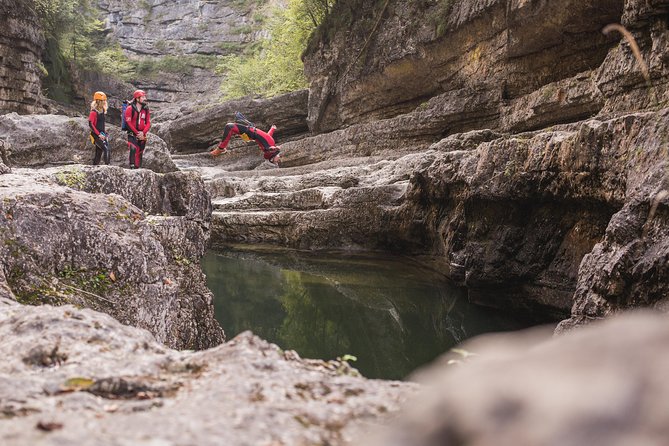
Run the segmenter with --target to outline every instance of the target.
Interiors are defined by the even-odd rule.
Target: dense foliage
[[[48,95],[54,99],[66,101],[71,95],[71,89],[70,70],[73,65],[78,68],[107,72],[113,70],[117,75],[129,71],[130,65],[119,48],[107,48],[104,38],[103,23],[98,19],[96,10],[89,0],[33,0],[35,9],[44,30],[46,39],[45,70],[46,78],[44,84]],[[114,60],[110,65],[109,60]]]
[[[212,69],[216,63],[214,56],[169,57],[130,61],[117,42],[111,42],[105,38],[104,26],[93,0],[32,0],[43,27],[47,41],[44,68],[45,79],[43,84],[50,98],[68,102],[72,96],[71,69],[104,73],[122,80],[131,80],[138,75],[146,78],[162,72],[188,73],[195,67]],[[336,0],[285,0],[285,7],[272,9],[257,13],[258,17],[269,16],[265,23],[267,37],[246,48],[231,48],[235,54],[222,57],[216,67],[217,72],[226,76],[222,89],[226,97],[233,98],[249,95],[272,96],[284,92],[297,90],[306,86],[301,57],[310,35],[329,13]],[[251,3],[256,6],[262,2],[256,0]],[[242,0],[243,5],[249,6],[248,0]],[[239,6],[240,0],[233,4]]]
[[[286,8],[275,8],[271,11],[267,29],[269,37],[261,41],[252,55],[226,55],[217,68],[218,72],[227,76],[221,88],[225,97],[229,99],[252,95],[267,97],[304,88],[307,84],[304,76],[301,55],[306,47],[309,36],[329,12],[336,0],[287,0]]]

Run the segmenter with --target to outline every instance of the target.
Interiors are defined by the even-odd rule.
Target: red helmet
[[[141,90],[136,90],[133,94],[133,99],[137,99],[138,98],[141,96],[146,96],[146,95],[145,91]]]

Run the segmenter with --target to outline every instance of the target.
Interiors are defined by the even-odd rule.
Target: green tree
[[[331,9],[335,2],[334,0],[304,0],[302,1],[305,14],[307,14],[312,21],[314,28],[318,26],[329,13],[330,13]]]
[[[47,72],[45,83],[48,95],[54,99],[66,101],[71,95],[70,70],[73,66],[80,69],[84,69],[102,71],[106,68],[99,54],[105,50],[109,50],[108,54],[114,55],[121,66],[121,73],[124,68],[123,61],[119,59],[119,52],[114,49],[109,49],[104,39],[103,24],[98,17],[98,12],[89,0],[34,0],[34,6],[37,14],[40,19],[46,38],[46,51],[45,64]]]
[[[223,57],[217,68],[217,72],[226,75],[226,79],[223,83],[221,89],[225,97],[229,99],[255,94],[266,97],[297,90],[306,87],[307,83],[303,72],[302,53],[306,47],[310,35],[331,9],[335,0],[287,0],[287,8],[274,8],[271,12],[268,24],[269,37],[261,41],[258,50],[252,55],[231,55]]]

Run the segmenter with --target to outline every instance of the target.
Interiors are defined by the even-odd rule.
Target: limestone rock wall
[[[430,106],[437,96],[457,101],[456,109],[467,103],[479,104],[474,114],[457,125],[446,123],[442,127],[442,136],[460,131],[484,128],[519,131],[583,119],[599,112],[639,110],[666,99],[667,65],[665,49],[667,45],[666,1],[646,2],[631,0],[536,2],[492,1],[357,2],[352,0],[338,3],[329,21],[324,24],[305,57],[305,70],[311,82],[308,119],[313,132],[323,132],[354,124],[398,115]],[[648,85],[627,42],[616,32],[602,34],[603,26],[622,21],[636,39],[657,92],[657,98],[648,95]]]
[[[150,100],[156,102],[176,102],[206,96],[217,98],[221,77],[215,74],[211,63],[215,63],[214,56],[236,53],[260,37],[260,26],[257,20],[259,10],[268,1],[254,2],[228,2],[204,0],[180,0],[176,1],[150,0],[139,2],[124,0],[98,0],[98,5],[102,11],[106,28],[127,54],[134,60],[140,60],[148,65],[159,62],[163,57],[171,57],[183,67],[179,69],[167,69],[142,78],[135,79],[132,83],[152,92]]]
[[[32,6],[32,0],[0,0],[0,114],[11,112],[16,112],[24,114],[39,112],[45,110],[40,103],[41,94],[40,67],[41,54],[44,43],[44,37],[36,15]]]
[[[495,290],[496,299],[516,307],[532,302],[560,306],[565,310],[571,306],[574,290],[575,313],[592,317],[604,315],[645,300],[644,305],[662,306],[666,300],[666,239],[655,228],[662,225],[666,200],[663,190],[669,189],[669,159],[667,152],[667,113],[666,109],[659,112],[638,113],[603,121],[594,119],[545,131],[483,141],[473,150],[464,150],[460,137],[448,138],[432,147],[445,152],[428,168],[414,172],[405,217],[408,233],[416,220],[426,223],[430,236],[424,241],[448,260],[451,276],[470,287],[470,297],[476,301],[480,291]],[[609,302],[595,310],[592,301]],[[649,209],[654,206],[656,211],[651,220]]]

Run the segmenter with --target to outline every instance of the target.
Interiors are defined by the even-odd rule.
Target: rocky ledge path
[[[253,170],[225,170],[237,164],[225,165],[226,159],[216,160],[217,166],[196,166],[202,175],[212,196],[212,242],[255,243],[267,243],[300,249],[341,249],[365,250],[386,249],[393,243],[392,230],[394,214],[402,203],[409,186],[409,176],[411,172],[430,163],[433,158],[424,154],[414,154],[399,161],[376,157],[354,158],[321,162],[303,166],[275,168],[262,164]]]

